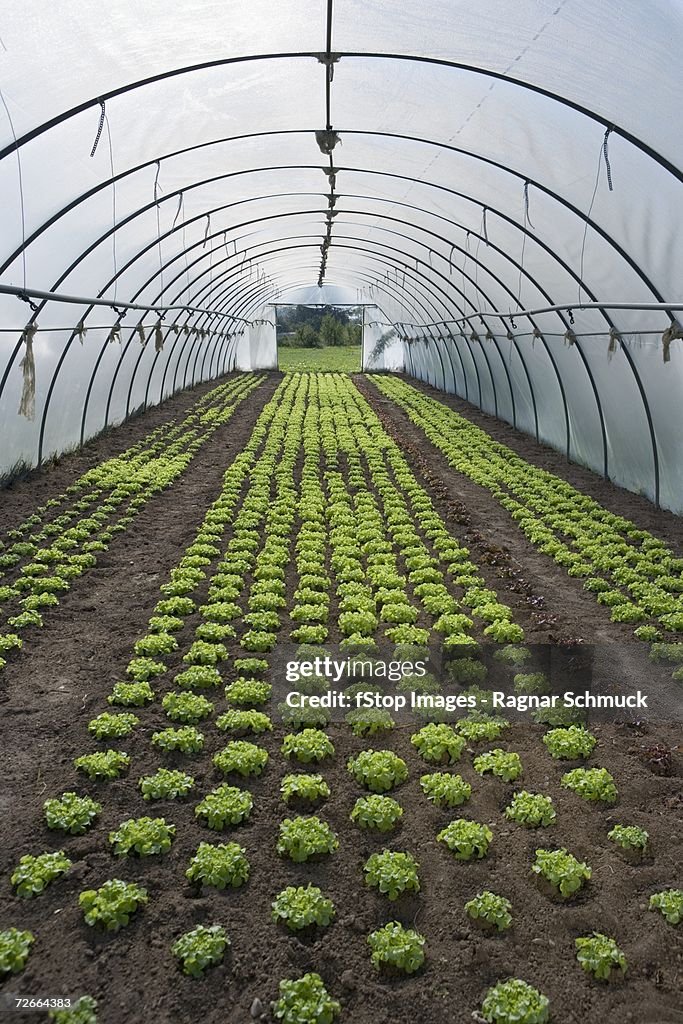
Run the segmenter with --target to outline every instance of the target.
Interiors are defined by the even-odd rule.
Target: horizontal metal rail
[[[219,316],[247,324],[251,322],[227,313],[216,314],[215,310],[184,305],[151,305],[136,303],[131,303],[110,299],[72,296],[61,293],[9,285],[0,284],[0,293],[15,296],[24,301],[28,299],[37,299],[62,303],[82,305],[104,306],[112,309],[120,315],[120,310],[135,310],[145,312],[154,312],[165,315],[166,312],[177,310],[200,314],[221,315]]]
[[[465,316],[456,320],[449,320],[420,324],[402,324],[398,326],[422,329],[465,323],[489,317],[500,319],[504,321],[523,317],[536,316],[541,314],[559,312],[573,312],[585,310],[628,310],[648,312],[666,312],[683,311],[683,302],[673,303],[658,302],[652,303],[601,302],[603,301],[561,304],[531,309],[516,310],[506,313],[484,310],[480,313]]]

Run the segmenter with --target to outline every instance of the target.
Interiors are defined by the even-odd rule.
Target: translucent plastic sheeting
[[[378,307],[368,306],[365,310],[363,326],[362,351],[362,369],[369,371],[403,371],[405,359],[403,343],[399,339],[391,321]]]
[[[244,339],[245,343],[242,350],[238,350],[237,363],[237,368],[242,370],[263,369],[269,369],[276,370],[278,366],[277,355],[276,324],[273,307],[264,307],[257,313],[254,323],[249,327]]]
[[[359,0],[289,0],[281,5],[193,0],[174,7],[156,0],[88,3],[7,0],[0,15],[0,283],[122,302],[199,307],[207,312],[169,311],[160,327],[165,347],[141,346],[136,324],[156,338],[157,313],[131,312],[121,321],[121,341],[109,342],[114,309],[40,301],[35,314],[17,299],[0,296],[0,473],[21,460],[33,464],[189,384],[241,366],[272,365],[274,339],[263,310],[297,289],[313,298],[331,287],[379,309],[364,332],[365,359],[387,328],[395,332],[381,360],[456,393],[629,488],[683,512],[683,475],[677,440],[683,427],[683,341],[673,340],[665,363],[662,337],[673,315],[642,311],[563,311],[522,317],[520,310],[583,302],[674,303],[682,298],[683,250],[680,245],[683,139],[672,128],[680,108],[678,78],[661,54],[679,53],[683,35],[682,4],[573,0],[429,0],[362,5]],[[18,418],[24,325],[35,322],[42,328],[35,337],[35,419]],[[331,156],[320,153],[314,131],[333,126],[341,137]],[[82,345],[74,329],[82,320],[89,329]]]

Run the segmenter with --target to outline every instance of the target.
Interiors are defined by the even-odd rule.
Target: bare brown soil
[[[253,1000],[260,1000],[266,1022],[280,980],[316,969],[342,1005],[341,1024],[472,1024],[488,986],[511,975],[523,978],[550,996],[553,1024],[683,1024],[680,996],[683,976],[681,932],[647,909],[649,893],[679,884],[683,832],[682,767],[679,729],[663,724],[594,727],[600,743],[589,763],[609,768],[619,786],[619,804],[607,810],[588,805],[559,784],[566,766],[549,758],[537,726],[514,725],[497,745],[520,752],[524,788],[553,795],[558,823],[537,833],[508,822],[502,813],[514,787],[474,773],[470,750],[456,768],[472,785],[473,799],[458,812],[438,811],[423,798],[418,779],[428,769],[410,742],[411,729],[400,728],[373,744],[353,737],[346,726],[332,725],[335,758],[321,766],[333,795],[318,812],[340,836],[340,851],[313,866],[279,860],[275,851],[279,822],[288,815],[279,797],[279,780],[291,767],[281,755],[282,727],[261,741],[271,757],[262,777],[245,783],[255,797],[251,821],[222,835],[203,829],[194,816],[195,801],[145,804],[136,785],[139,776],[181,760],[153,753],[151,732],[167,723],[158,703],[140,712],[142,726],[121,745],[133,757],[130,776],[100,786],[77,779],[71,759],[94,748],[86,723],[104,708],[112,684],[123,676],[134,639],[144,633],[162,581],[191,541],[208,505],[218,494],[223,471],[243,444],[278,378],[274,376],[246,400],[231,423],[217,432],[174,486],[148,503],[128,532],[117,537],[93,571],[69,591],[24,652],[6,667],[6,701],[0,705],[0,927],[29,927],[38,937],[25,972],[0,984],[0,991],[29,995],[91,994],[98,999],[102,1024],[248,1024]],[[478,494],[442,466],[430,444],[407,429],[407,419],[378,403],[386,422],[397,424],[399,441],[418,476],[435,476],[430,489],[454,531],[481,533],[484,541],[471,540],[476,559],[488,546],[510,554],[499,563],[484,563],[496,587],[520,581],[498,572],[518,569],[531,588],[516,595],[526,625],[539,610],[557,616],[553,624],[537,624],[536,641],[581,635],[592,641],[605,626],[594,602],[585,603],[551,562],[518,544],[512,530]],[[404,807],[403,825],[397,834],[378,839],[353,827],[348,815],[361,790],[345,769],[348,755],[370,745],[395,749],[407,762],[410,777],[394,794]],[[8,526],[98,460],[125,448],[168,413],[181,396],[140,420],[124,426],[42,476],[16,485],[6,516]],[[78,893],[113,877],[140,881],[150,892],[150,904],[118,935],[102,937],[84,924],[78,905]],[[405,980],[382,980],[370,966],[366,934],[391,919],[403,920],[428,937],[428,962],[421,974]],[[319,885],[334,900],[338,918],[323,934],[304,942],[279,930],[270,920],[270,903],[282,887],[310,882]],[[196,894],[185,882],[186,864],[200,841],[234,840],[246,847],[252,878],[243,889]],[[384,846],[411,851],[421,865],[422,894],[405,905],[387,903],[364,887],[362,866],[369,853]],[[593,878],[585,893],[567,904],[557,905],[540,892],[529,871],[535,850],[540,846],[564,846],[593,867]],[[169,949],[176,937],[196,923],[223,923],[233,943],[226,961],[199,981],[181,975]],[[163,815],[178,828],[170,854],[141,861],[111,855],[107,836],[122,820],[146,814]],[[44,799],[70,789],[103,795],[104,811],[94,828],[84,837],[62,837],[45,829],[41,810]],[[607,987],[592,981],[575,961],[574,938],[597,929],[616,937],[630,964],[625,982]],[[35,901],[15,898],[8,878],[21,855],[65,848],[75,865]],[[459,815],[489,823],[495,835],[489,856],[478,863],[459,864],[435,838],[440,828]],[[486,887],[511,899],[515,926],[506,935],[487,937],[471,926],[463,909],[464,902]],[[650,833],[651,856],[641,865],[626,864],[605,836],[613,822],[641,824]],[[182,762],[196,778],[196,792],[203,795],[219,782],[210,757],[226,743],[226,736],[207,725],[205,751]],[[673,748],[669,777],[656,775],[638,756],[639,748],[657,742]],[[218,713],[226,707],[221,691],[211,695]],[[44,1014],[15,1015],[16,1022],[46,1019]],[[543,609],[528,602],[537,593],[545,598]]]

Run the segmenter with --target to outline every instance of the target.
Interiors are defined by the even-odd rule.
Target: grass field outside
[[[361,372],[361,346],[341,346],[339,347],[312,348],[278,347],[279,369],[284,372],[319,372],[323,371],[338,372]]]

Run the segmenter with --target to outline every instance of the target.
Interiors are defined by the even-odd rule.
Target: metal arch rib
[[[465,63],[439,58],[410,54],[341,50],[337,52],[340,58],[399,61],[437,66],[465,72],[503,82],[538,95],[567,107],[610,130],[641,151],[665,169],[678,180],[683,182],[683,171],[648,144],[621,126],[585,106],[533,83],[523,81],[505,73]],[[236,64],[272,60],[319,59],[319,53],[312,51],[290,51],[223,58],[189,65],[156,74],[116,88],[82,102],[30,130],[0,150],[0,160],[13,153],[22,146],[74,116],[106,101],[152,84],[187,74]]]

